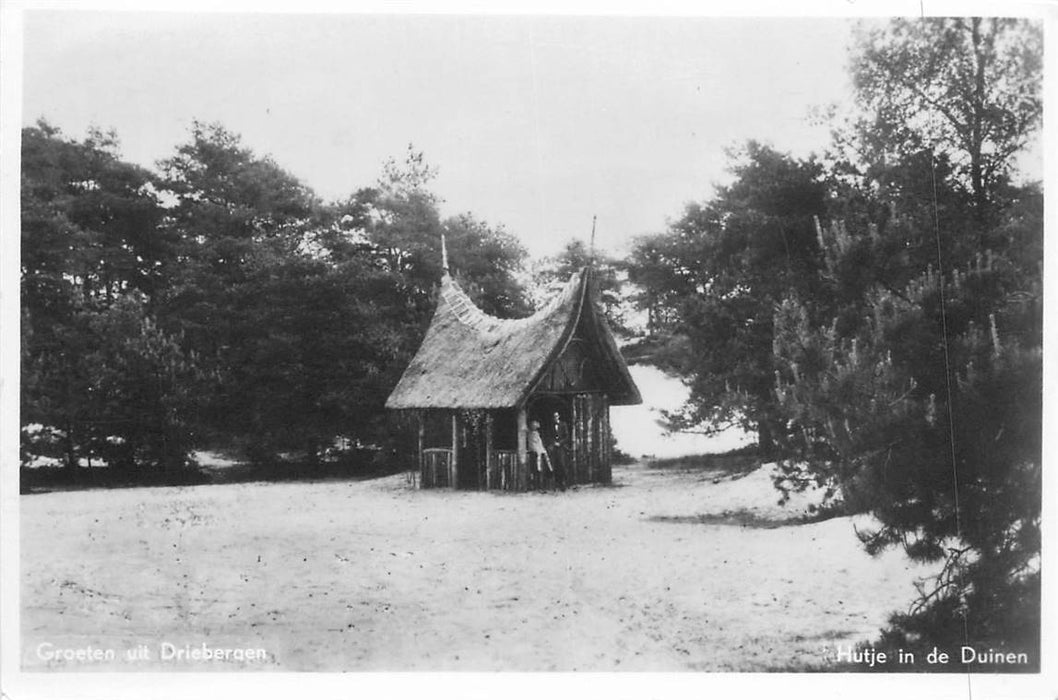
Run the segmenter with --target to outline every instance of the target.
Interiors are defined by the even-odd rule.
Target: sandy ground
[[[779,507],[764,470],[714,483],[715,473],[636,466],[615,469],[613,487],[585,487],[562,494],[507,494],[411,490],[400,476],[360,482],[266,483],[40,494],[21,497],[23,666],[27,669],[116,670],[202,670],[246,668],[293,670],[794,670],[824,663],[836,644],[872,638],[891,611],[905,608],[913,593],[912,581],[928,571],[909,565],[898,551],[873,559],[864,554],[848,517],[803,525],[784,524],[805,502]],[[162,661],[157,655],[163,644],[266,649],[266,661]],[[40,647],[115,649],[114,661],[47,661],[40,658]],[[128,661],[123,654],[145,644],[151,659]]]

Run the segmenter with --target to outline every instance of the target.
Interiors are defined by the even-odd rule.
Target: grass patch
[[[663,470],[677,470],[689,472],[715,472],[717,476],[739,475],[748,473],[758,468],[761,464],[755,449],[740,448],[726,453],[694,455],[671,458],[653,459],[646,462],[648,468]]]
[[[20,493],[24,494],[93,489],[110,489],[143,486],[185,486],[212,483],[209,475],[192,466],[182,469],[160,470],[132,470],[115,467],[74,467],[56,467],[20,468]]]
[[[790,526],[802,525],[817,522],[823,518],[815,514],[795,515],[776,518],[765,517],[749,509],[739,509],[735,510],[726,510],[720,513],[710,513],[681,516],[653,516],[648,519],[652,522],[682,524],[726,525],[757,529],[773,529]]]
[[[220,453],[223,457],[232,459],[235,463],[225,466],[208,466],[192,464],[183,469],[161,470],[139,469],[123,469],[116,467],[73,468],[57,467],[20,468],[20,493],[27,494],[98,489],[266,482],[278,482],[339,480],[356,481],[382,477],[406,470],[396,468],[392,461],[372,459],[374,451],[362,450],[339,460],[314,462],[296,459],[282,460],[261,464],[244,461],[234,452]]]
[[[386,464],[381,465],[368,462],[348,460],[329,462],[309,462],[292,460],[265,464],[241,464],[210,471],[211,483],[279,482],[337,480],[362,480],[381,477],[405,471]]]

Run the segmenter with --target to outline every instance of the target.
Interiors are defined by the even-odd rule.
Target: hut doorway
[[[553,459],[563,460],[565,480],[569,484],[601,482],[610,483],[610,448],[609,405],[605,395],[596,392],[561,394],[538,394],[531,398],[528,405],[529,420],[539,421],[541,428],[541,436]],[[558,438],[555,425],[556,413],[568,431],[565,450],[560,454],[556,453],[554,446]]]
[[[458,416],[458,443],[457,452],[459,462],[456,489],[479,490],[486,488],[488,456],[488,439],[486,435],[490,423],[485,412],[460,412]]]
[[[540,422],[541,434],[547,444],[551,444],[550,436],[554,429],[554,417],[557,413],[561,420],[568,426],[571,420],[572,404],[571,397],[555,394],[541,394],[533,397],[528,404],[528,420]]]
[[[570,483],[573,452],[571,419],[572,415],[572,401],[570,395],[545,393],[534,395],[527,404],[527,421],[531,426],[533,422],[538,423],[540,435],[548,454],[551,463],[556,472],[554,479],[548,478],[541,482],[541,487],[561,485],[563,488]],[[530,471],[535,470],[535,465],[530,465]]]

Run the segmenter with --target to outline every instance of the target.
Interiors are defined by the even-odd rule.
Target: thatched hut
[[[447,271],[442,279],[437,308],[421,346],[386,403],[387,408],[414,412],[418,419],[418,469],[422,488],[527,490],[541,485],[526,443],[530,423],[538,422],[553,462],[564,466],[566,483],[609,483],[611,476],[610,405],[640,404],[640,396],[596,301],[591,267],[580,269],[550,303],[530,317],[513,320],[494,319],[476,307]],[[566,427],[567,440],[560,441],[555,414]]]

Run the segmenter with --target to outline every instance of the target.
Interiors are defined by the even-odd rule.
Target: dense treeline
[[[360,189],[341,202],[326,203],[269,158],[257,156],[220,125],[193,124],[189,140],[153,172],[121,161],[115,135],[93,131],[80,142],[43,123],[23,130],[22,233],[22,412],[24,462],[49,455],[70,467],[103,463],[140,481],[189,467],[192,447],[211,444],[240,450],[256,464],[273,464],[290,455],[303,463],[359,454],[357,447],[373,446],[375,455],[389,455],[394,443],[381,406],[426,329],[440,272],[440,235],[446,232],[453,269],[483,308],[504,317],[528,311],[527,293],[519,276],[527,254],[512,236],[466,214],[443,220],[428,186],[433,173],[412,148],[403,162],[388,161],[376,186]]]
[[[901,545],[914,560],[943,562],[942,573],[907,614],[895,615],[883,643],[927,653],[934,644],[1032,652],[1039,661],[1042,394],[1042,194],[1037,184],[1014,184],[1015,163],[1041,125],[1041,27],[1022,20],[967,18],[895,21],[857,34],[851,63],[859,116],[835,129],[833,147],[825,156],[801,161],[755,142],[732,154],[732,182],[707,202],[691,205],[665,232],[640,239],[629,261],[631,279],[641,285],[659,336],[657,355],[689,376],[692,398],[672,422],[678,427],[740,425],[757,433],[760,452],[781,465],[781,490],[823,485],[850,512],[871,512],[879,527],[860,536],[870,552]]]

